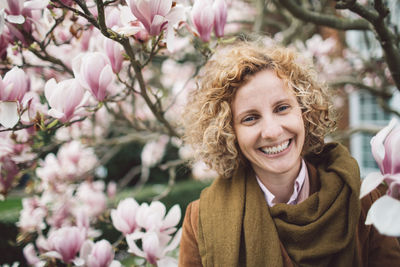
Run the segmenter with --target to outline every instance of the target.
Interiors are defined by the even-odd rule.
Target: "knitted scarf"
[[[308,165],[311,189],[310,196],[304,201],[296,205],[278,204],[272,207],[268,207],[253,172],[245,169],[239,169],[231,179],[218,179],[208,188],[203,191],[200,198],[198,240],[199,250],[203,266],[246,266],[251,267],[268,266],[279,267],[283,266],[282,252],[281,245],[294,266],[359,266],[355,237],[355,233],[360,213],[360,203],[359,198],[360,178],[358,166],[355,160],[351,157],[346,148],[339,144],[332,143],[325,146],[323,152],[318,155],[311,155],[304,157]]]

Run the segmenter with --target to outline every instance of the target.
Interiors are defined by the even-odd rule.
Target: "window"
[[[375,97],[367,92],[363,91],[358,91],[350,94],[350,127],[369,126],[373,127],[380,126],[386,126],[391,118],[391,114],[384,112],[377,102]],[[358,162],[361,170],[361,176],[364,177],[369,173],[375,171],[380,171],[372,155],[370,141],[374,134],[360,133],[356,133],[350,138],[351,143],[350,148],[352,154]]]

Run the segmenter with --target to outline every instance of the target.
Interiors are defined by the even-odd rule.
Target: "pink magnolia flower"
[[[85,241],[80,251],[80,257],[84,262],[85,266],[92,267],[117,267],[122,265],[119,262],[114,260],[114,255],[115,255],[112,245],[106,240],[104,239],[94,243],[90,240]]]
[[[218,177],[218,173],[214,170],[210,169],[206,164],[206,163],[202,161],[198,161],[194,163],[192,167],[192,174],[195,179],[200,180],[208,180],[215,179]]]
[[[117,230],[121,232],[125,235],[133,233],[138,227],[136,220],[136,215],[139,205],[133,198],[128,198],[119,202],[117,209],[111,209],[111,217],[113,225]]]
[[[107,200],[106,196],[104,192],[105,186],[103,181],[95,181],[93,182],[84,182],[78,187],[77,192],[77,198],[81,201],[84,206],[89,217],[95,217],[101,214],[106,208],[107,204]]]
[[[161,31],[165,28],[166,24],[168,23],[166,17],[170,11],[172,7],[172,0],[131,0],[128,2],[132,12],[135,16],[143,25],[147,31],[150,35],[155,36],[159,35]]]
[[[26,20],[25,17],[31,17],[31,11],[44,9],[48,4],[50,0],[4,0],[0,2],[0,11],[3,7],[5,11],[4,17],[3,15],[5,21],[9,22],[7,26],[12,36],[20,40],[25,44],[27,44],[26,40],[23,34],[20,29],[20,27],[16,27],[15,23],[16,24],[23,24],[22,27],[26,33],[31,33],[32,29],[32,20],[30,19]],[[0,20],[0,24],[2,23]]]
[[[39,231],[45,229],[45,225],[44,220],[47,214],[47,209],[40,203],[40,199],[36,196],[29,198],[24,198],[22,201],[23,208],[20,212],[20,216],[17,225],[20,229],[20,231],[25,232],[30,232]]]
[[[87,102],[87,96],[85,96],[85,91],[75,79],[70,79],[62,81],[58,83],[53,78],[46,82],[44,92],[45,90],[45,96],[51,108],[48,112],[49,115],[60,120],[62,122],[66,122],[83,113],[83,109],[82,106]]]
[[[98,160],[93,148],[89,147],[85,147],[80,141],[74,140],[73,141],[63,144],[60,148],[57,154],[57,158],[59,163],[60,169],[59,171],[62,177],[73,181],[79,178],[88,172],[95,168]]]
[[[173,6],[172,0],[130,0],[128,3],[134,16],[142,23],[147,32],[151,36],[158,36],[162,31],[166,30],[166,43],[169,51],[173,51],[175,36],[174,29],[180,22],[185,20],[185,8],[179,4]],[[141,31],[136,29],[135,37],[141,40],[147,40],[147,36]]]
[[[207,42],[210,40],[211,34],[214,24],[214,19],[215,15],[213,9],[213,4],[212,0],[196,0],[194,4],[191,12],[192,18],[193,23],[202,41]]]
[[[145,165],[147,167],[152,167],[154,166],[161,161],[165,153],[166,147],[169,141],[169,137],[165,135],[161,135],[157,140],[150,141],[143,147],[142,151],[141,156],[142,165]]]
[[[113,181],[112,181],[108,183],[107,188],[107,194],[108,198],[112,199],[115,198],[117,191],[117,184]]]
[[[224,30],[227,19],[227,5],[225,1],[226,0],[215,0],[213,5],[214,17],[214,31],[216,36],[219,37],[223,37],[224,35]]]
[[[122,67],[122,65],[124,58],[123,53],[124,55],[124,50],[121,44],[117,43],[117,42],[110,39],[106,38],[104,42],[104,45],[105,51],[110,62],[114,73],[119,73]]]
[[[24,95],[30,90],[30,81],[24,71],[16,67],[7,72],[3,78],[0,77],[0,124],[7,128],[11,128],[15,126],[18,122],[20,118],[20,111]]]
[[[0,59],[2,60],[6,60],[7,56],[7,49],[9,45],[12,41],[12,37],[10,35],[8,28],[4,28],[4,21],[2,25],[1,16],[1,9],[0,11]]]
[[[73,68],[74,74],[84,88],[88,89],[97,101],[103,101],[107,94],[107,88],[111,85],[114,76],[111,65],[105,55],[99,52],[86,53],[88,54],[78,55],[73,61]]]
[[[28,77],[23,70],[17,67],[15,67],[8,71],[5,75],[3,79],[0,76],[0,100],[5,101],[17,101],[21,102],[26,92],[30,91],[30,82]]]
[[[136,232],[126,237],[126,239],[129,249],[127,251],[141,257],[145,258],[149,263],[154,265],[161,266],[160,261],[166,262],[167,261],[173,261],[173,259],[167,256],[167,253],[175,249],[179,244],[181,236],[181,228],[175,235],[173,240],[171,236],[157,233],[153,231],[144,232]],[[137,246],[136,241],[141,239],[142,245],[142,250]]]
[[[15,17],[13,17],[11,22],[14,23],[18,23],[18,22],[23,23],[24,21],[23,16],[21,19],[19,16],[28,10],[41,9],[45,8],[49,3],[49,0],[5,0],[0,4],[0,8],[5,8],[6,12]]]
[[[44,254],[44,256],[53,257],[61,260],[65,263],[72,263],[75,259],[77,254],[80,250],[82,245],[84,242],[86,237],[85,235],[85,231],[74,226],[72,227],[64,227],[54,231],[49,234],[48,243],[51,251]]]
[[[367,215],[366,224],[372,224],[383,234],[395,236],[400,236],[400,160],[398,155],[400,154],[400,123],[393,118],[392,121],[375,136],[371,139],[371,144],[373,156],[377,163],[382,173],[370,173],[364,180],[361,187],[360,198],[361,198],[368,194],[380,184],[384,181],[388,186],[387,195],[377,200],[371,207]]]
[[[175,226],[179,223],[181,216],[181,211],[179,205],[174,205],[166,216],[166,208],[164,204],[158,201],[154,201],[149,206],[147,203],[143,203],[138,210],[136,214],[136,220],[138,225],[148,231],[153,231],[162,232],[170,234],[176,231]]]
[[[41,261],[37,254],[37,253],[33,244],[32,243],[28,243],[23,249],[23,254],[27,262],[30,266],[45,266],[45,261]]]

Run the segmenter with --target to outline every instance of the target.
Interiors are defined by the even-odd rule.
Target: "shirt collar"
[[[309,196],[307,192],[307,194],[301,194],[302,189],[305,182],[307,180],[306,184],[309,185],[308,180],[308,174],[307,167],[304,160],[302,158],[301,168],[299,173],[296,179],[295,180],[293,192],[291,196],[286,204],[294,205],[295,204],[299,203]],[[271,207],[275,205],[277,203],[274,203],[275,197],[265,186],[257,176],[256,177],[257,181],[264,194],[267,204]],[[309,190],[308,187],[307,190]]]

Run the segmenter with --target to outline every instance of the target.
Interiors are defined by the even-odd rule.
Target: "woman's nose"
[[[261,133],[261,137],[264,139],[272,139],[274,140],[278,138],[282,135],[283,132],[282,123],[278,118],[270,117],[272,118],[265,119],[263,120]]]

